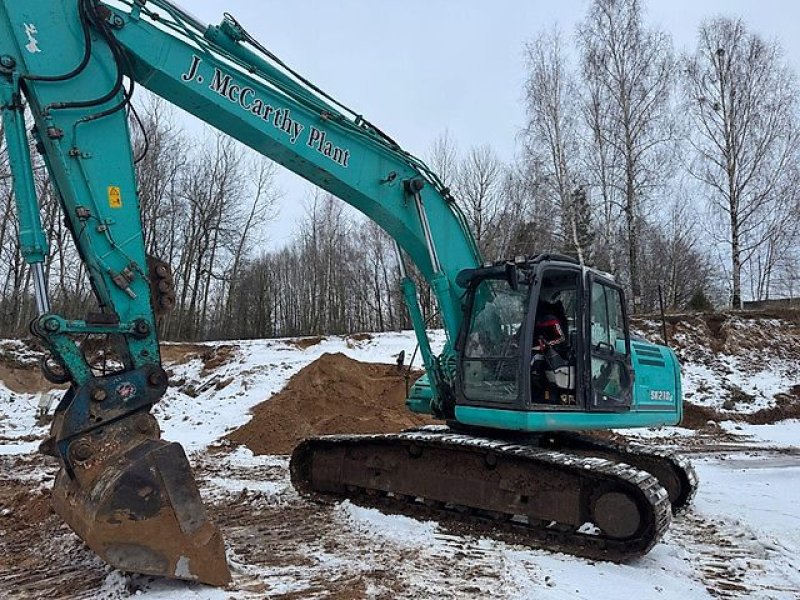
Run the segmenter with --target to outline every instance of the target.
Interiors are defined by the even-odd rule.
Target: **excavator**
[[[222,532],[208,516],[183,446],[164,440],[151,410],[169,387],[161,362],[156,320],[176,304],[170,265],[146,253],[140,216],[131,128],[141,125],[131,101],[137,84],[343,200],[380,225],[396,243],[404,297],[426,374],[411,387],[406,404],[411,411],[433,416],[442,423],[395,434],[321,436],[300,442],[290,460],[292,485],[315,501],[350,501],[388,511],[467,524],[479,531],[506,532],[519,542],[600,560],[625,561],[645,554],[661,539],[674,513],[689,504],[698,482],[690,464],[678,455],[615,441],[610,430],[678,424],[682,416],[680,367],[673,350],[630,335],[624,290],[611,276],[562,255],[533,253],[496,261],[484,261],[457,200],[434,172],[374,125],[314,85],[268,50],[228,13],[219,25],[209,26],[169,0],[0,0],[0,107],[17,212],[21,253],[30,266],[37,313],[29,328],[46,351],[40,366],[48,380],[68,385],[40,451],[56,458],[60,466],[52,492],[53,508],[93,551],[118,570],[223,585],[231,580]],[[33,170],[33,152],[39,152],[98,303],[77,319],[52,312],[47,286],[48,241],[42,226]],[[446,341],[441,351],[433,352],[410,268],[412,263],[435,295]],[[113,343],[120,365],[111,373],[98,372],[82,342],[101,336]]]

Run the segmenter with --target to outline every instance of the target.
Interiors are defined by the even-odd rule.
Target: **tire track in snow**
[[[670,543],[676,543],[686,550],[696,566],[696,574],[712,596],[725,599],[751,598],[756,599],[795,599],[800,585],[800,562],[792,558],[793,552],[776,541],[764,539],[742,523],[729,523],[704,517],[691,510],[674,519],[668,536]]]

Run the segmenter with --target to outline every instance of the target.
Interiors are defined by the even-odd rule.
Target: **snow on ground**
[[[172,386],[153,412],[160,420],[165,438],[180,442],[189,452],[203,449],[230,431],[237,428],[249,420],[248,410],[278,392],[295,373],[324,354],[339,352],[359,361],[370,362],[395,363],[399,352],[405,352],[406,364],[415,350],[416,340],[413,332],[384,333],[369,339],[358,340],[350,337],[331,336],[305,349],[298,348],[296,340],[266,340],[225,342],[238,347],[235,360],[214,370],[213,379],[223,383],[230,381],[221,390],[215,385],[193,397]],[[199,358],[184,364],[168,366],[172,374],[171,379],[201,385],[209,376],[203,373],[202,362]],[[432,331],[431,336],[434,349],[438,351],[444,343],[444,334],[440,331]],[[420,359],[417,353],[416,366],[420,368]]]
[[[800,597],[800,436],[800,420],[768,425],[722,422],[719,427],[726,443],[709,448],[699,442],[700,433],[679,427],[637,431],[642,442],[681,448],[692,455],[702,483],[692,509],[676,517],[666,538],[648,555],[625,566],[591,561],[446,529],[439,524],[384,514],[348,503],[319,507],[299,497],[288,482],[287,457],[254,456],[245,448],[207,448],[249,419],[248,410],[282,388],[292,375],[325,352],[342,352],[356,360],[392,363],[402,350],[409,359],[416,343],[412,332],[400,332],[361,339],[331,336],[302,350],[293,340],[241,341],[225,343],[234,346],[232,358],[207,371],[201,357],[166,364],[175,383],[156,410],[166,439],[182,442],[196,466],[201,490],[227,539],[235,583],[227,590],[101,570],[99,586],[83,597],[116,599],[134,596],[148,600],[290,598],[499,598],[556,600],[571,598],[614,599],[623,597],[676,599],[721,598],[795,599]],[[37,424],[38,395],[16,393],[0,385],[0,457],[13,462],[15,471],[2,476],[49,487],[54,467],[41,464],[34,451],[48,429]],[[686,387],[698,400],[718,398],[730,388],[715,388],[720,369],[731,370],[727,379],[765,405],[798,382],[796,365],[789,358],[774,371],[764,368],[755,375],[739,375],[737,360],[723,356],[709,368],[707,362],[685,362]],[[435,346],[443,344],[442,332],[434,332]],[[98,569],[97,562],[87,559],[87,568]],[[31,597],[56,597],[50,593]]]
[[[744,435],[756,442],[766,445],[790,448],[800,448],[800,420],[791,419],[771,424],[757,425],[729,421],[725,421],[719,424],[726,431],[738,435]],[[800,501],[800,490],[798,490],[797,500]]]
[[[695,500],[693,514],[705,518],[701,529],[706,535],[700,537],[687,531],[685,522],[678,525],[677,537],[688,539],[688,549],[699,549],[701,569],[708,577],[720,577],[728,582],[725,587],[751,598],[800,598],[800,510],[800,460],[797,453],[790,454],[778,453],[696,458],[695,464],[702,483],[701,491]],[[800,430],[795,422],[795,441]],[[711,553],[702,550],[702,546],[713,548]]]
[[[682,370],[684,397],[693,403],[703,406],[733,410],[739,413],[751,413],[774,405],[774,399],[777,394],[786,393],[789,387],[786,382],[798,382],[800,375],[796,361],[774,358],[768,367],[756,368],[746,364],[746,358],[722,354],[716,356],[711,364],[695,363],[683,363]]]
[[[40,394],[30,394],[13,392],[0,381],[0,455],[26,454],[35,451],[47,430],[47,425],[37,425],[37,414]]]
[[[436,524],[420,522],[402,516],[386,516],[375,510],[344,503],[340,509],[367,536],[401,547],[421,548],[424,559],[434,562],[445,562],[455,553],[470,553],[478,564],[483,561],[492,563],[485,582],[474,577],[472,584],[486,597],[499,588],[505,598],[564,598],[587,597],[612,600],[620,597],[620,590],[624,588],[627,598],[649,598],[653,593],[684,594],[689,590],[704,597],[704,591],[699,583],[681,581],[681,576],[691,578],[691,571],[682,551],[676,548],[661,547],[646,557],[630,565],[604,564],[581,560],[562,554],[537,551],[484,538],[468,538],[466,544],[462,536],[454,536],[441,532]],[[396,566],[403,570],[402,563]]]

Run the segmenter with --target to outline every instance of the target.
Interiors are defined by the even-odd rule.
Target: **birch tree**
[[[617,190],[626,228],[628,267],[634,310],[641,308],[641,274],[638,267],[639,225],[645,212],[646,202],[657,187],[663,185],[666,175],[668,143],[673,140],[671,104],[674,64],[670,38],[665,32],[644,27],[640,0],[593,0],[585,20],[578,30],[584,73],[595,93],[591,101],[598,103],[593,109],[605,116],[594,123],[599,144],[612,155],[604,165],[614,170],[607,173],[609,185]]]
[[[790,168],[798,159],[797,91],[794,76],[784,63],[779,45],[748,31],[742,20],[722,17],[705,22],[700,26],[696,50],[684,60],[683,92],[687,111],[691,117],[693,128],[691,140],[695,155],[689,171],[704,185],[714,216],[722,221],[724,235],[718,239],[729,247],[729,276],[732,307],[742,307],[742,271],[755,253],[771,240],[781,237],[783,227],[797,219],[792,215],[798,181],[796,169]],[[767,273],[777,257],[778,247],[766,248]]]
[[[529,159],[536,157],[545,170],[541,174],[543,186],[555,199],[560,208],[561,250],[574,256],[583,264],[591,261],[590,207],[586,190],[581,184],[580,159],[578,88],[573,74],[569,69],[562,48],[561,36],[557,28],[540,35],[536,40],[526,46],[526,57],[528,77],[525,87],[525,101],[528,119],[525,135],[525,149]]]
[[[476,240],[481,251],[487,259],[496,259],[496,246],[493,239],[500,225],[499,218],[502,212],[502,201],[501,190],[503,166],[493,149],[488,144],[471,148],[459,163],[455,187],[456,197],[462,204]]]

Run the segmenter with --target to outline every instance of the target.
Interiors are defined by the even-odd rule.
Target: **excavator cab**
[[[457,378],[456,405],[522,411],[628,411],[631,407],[633,379],[624,293],[610,276],[585,268],[567,256],[539,255],[462,272],[461,281],[467,289],[465,318],[457,346],[460,362]]]

